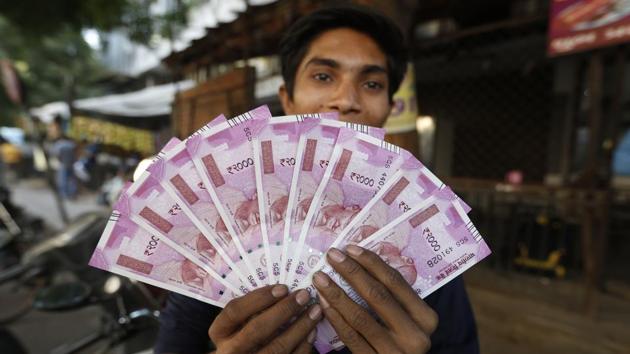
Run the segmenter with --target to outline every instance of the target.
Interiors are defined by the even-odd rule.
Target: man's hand
[[[353,353],[426,353],[430,347],[430,336],[437,327],[438,320],[437,315],[413,290],[399,273],[380,259],[377,254],[353,245],[346,248],[347,255],[334,248],[328,252],[328,262],[354,289],[368,304],[373,311],[381,318],[382,324],[378,322],[362,307],[349,298],[343,290],[339,287],[323,272],[317,272],[314,277],[314,283],[319,293],[320,301],[326,317],[335,329],[341,339]]]
[[[310,353],[311,347],[315,337],[315,327],[321,318],[321,308],[318,304],[305,309],[310,297],[307,291],[302,290],[289,294],[286,285],[275,285],[257,289],[243,296],[230,301],[213,322],[209,330],[209,335],[216,347],[216,354],[241,353]],[[288,323],[297,316],[294,322]],[[280,332],[281,327],[285,329]]]

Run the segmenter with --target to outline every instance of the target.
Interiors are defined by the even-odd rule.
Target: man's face
[[[314,39],[296,71],[293,99],[290,99],[284,84],[280,89],[279,94],[286,115],[335,111],[339,113],[340,120],[382,127],[392,108],[388,96],[388,84],[386,58],[376,42],[366,35],[351,29],[341,28],[324,32]]]

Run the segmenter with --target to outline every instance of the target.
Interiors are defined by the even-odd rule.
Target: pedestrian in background
[[[75,199],[77,192],[77,184],[74,172],[74,165],[76,160],[77,146],[74,141],[62,133],[58,139],[54,143],[52,147],[52,155],[58,160],[59,164],[56,173],[57,184],[60,195],[64,198],[71,199]]]

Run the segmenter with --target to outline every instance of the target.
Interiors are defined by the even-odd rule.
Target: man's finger
[[[335,308],[331,307],[320,293],[320,303],[323,309],[325,317],[332,326],[342,342],[354,353],[363,353],[370,354],[376,352],[362,335],[348,324],[344,318]]]
[[[288,293],[288,288],[284,285],[275,285],[273,286],[266,286],[255,290],[243,296],[230,301],[220,313],[212,324],[209,330],[209,334],[212,339],[223,338],[230,336],[248,319],[255,314],[264,310],[284,298]]]
[[[363,268],[362,264],[347,256],[339,250],[332,248],[328,253],[328,260],[330,264],[352,287],[368,304],[384,322],[387,327],[398,333],[408,333],[418,330],[417,326],[403,309],[396,298],[392,294],[388,288],[380,281],[376,279]],[[375,255],[381,263],[379,266],[391,268],[383,262]],[[404,285],[409,288],[406,282]]]
[[[348,245],[346,249],[347,254],[371,274],[377,280],[384,285],[403,307],[416,324],[424,331],[429,334],[433,333],[437,326],[438,322],[437,314],[421,299],[401,275],[399,271],[391,267],[387,264],[376,254],[370,251],[355,245]],[[355,285],[351,283],[354,288],[358,290]]]
[[[314,340],[315,331],[315,327],[322,317],[322,311],[321,306],[316,304],[312,306],[304,313],[286,330],[263,348],[259,353],[267,354],[276,353],[286,353],[297,352],[310,353],[310,347]]]
[[[380,348],[389,348],[393,347],[393,343],[387,329],[382,326],[361,306],[349,298],[344,291],[331,280],[327,275],[322,272],[316,272],[313,278],[314,282],[320,297],[320,302],[328,318],[327,308],[332,308],[336,311],[332,314],[338,313],[344,321],[353,331],[346,328],[340,319],[336,319],[337,326],[342,326],[342,329],[346,332],[345,336],[352,340],[360,343],[360,339],[354,338],[354,332],[361,336],[373,347],[377,350]]]
[[[300,344],[293,352],[293,354],[311,354],[312,352],[312,343],[309,343],[308,340],[303,340]],[[314,330],[312,333],[313,337],[313,341],[314,341],[316,333]]]
[[[310,299],[309,293],[305,290],[300,290],[293,293],[267,309],[252,319],[238,332],[234,338],[235,343],[247,343],[248,347],[266,345],[270,338],[272,338],[279,328],[290,321],[294,317],[300,314],[304,309]],[[296,340],[293,346],[297,345],[300,340]],[[303,334],[303,337],[307,335],[310,329]],[[288,353],[290,350],[284,352]]]

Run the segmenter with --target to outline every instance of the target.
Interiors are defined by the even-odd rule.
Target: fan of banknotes
[[[183,141],[173,138],[160,152],[143,174],[123,190],[90,262],[93,266],[221,307],[231,300],[261,286],[284,282],[290,289],[307,288],[313,296],[317,292],[311,284],[313,273],[322,269],[348,292],[353,290],[326,264],[324,255],[329,248],[356,244],[376,252],[391,266],[397,269],[420,296],[425,297],[488,255],[490,250],[468,217],[469,207],[410,153],[385,141],[383,129],[339,121],[334,113],[313,114],[273,117],[265,105],[229,120],[221,115]],[[323,353],[342,346],[330,324],[324,321],[319,326],[316,347]]]

